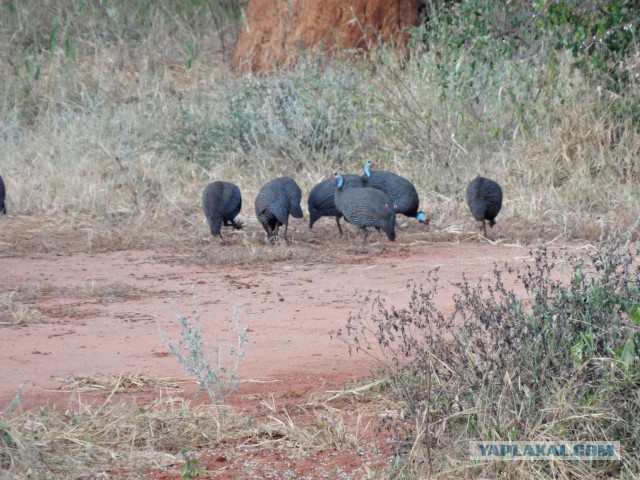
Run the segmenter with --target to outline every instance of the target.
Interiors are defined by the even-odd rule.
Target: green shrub
[[[640,473],[640,300],[640,270],[636,261],[638,254],[622,237],[616,237],[584,256],[569,254],[560,255],[543,247],[531,252],[533,263],[517,270],[494,268],[492,282],[471,285],[466,278],[454,299],[454,313],[445,316],[435,305],[438,283],[437,269],[430,273],[424,285],[409,284],[413,294],[407,308],[387,307],[381,299],[367,299],[370,310],[351,317],[344,329],[334,334],[348,344],[350,349],[361,350],[385,360],[387,375],[402,406],[402,417],[407,419],[406,440],[414,445],[404,444],[408,470],[413,465],[427,465],[445,471],[449,468],[477,468],[468,462],[468,440],[551,441],[620,441],[626,454],[620,462],[580,463],[509,462],[484,465],[482,474],[492,476],[506,470],[531,476],[563,470],[568,475],[619,475],[634,477]],[[515,275],[516,289],[506,288],[504,275]]]
[[[360,78],[352,71],[335,68],[323,68],[302,62],[293,70],[266,77],[249,75],[231,82],[221,100],[222,107],[212,111],[206,108],[199,112],[183,112],[179,126],[161,135],[160,149],[171,151],[184,158],[204,164],[217,155],[232,152],[240,152],[251,157],[283,159],[296,171],[329,160],[340,165],[355,149],[366,141],[368,131],[366,105],[359,91]]]

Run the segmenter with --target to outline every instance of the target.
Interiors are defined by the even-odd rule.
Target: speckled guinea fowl
[[[308,206],[310,217],[309,228],[312,228],[315,222],[323,216],[331,216],[335,217],[340,235],[344,235],[340,223],[340,219],[344,215],[336,208],[334,197],[336,183],[334,179],[330,178],[315,185],[310,192],[308,198]],[[364,179],[358,175],[343,174],[344,189],[353,188],[360,188],[364,187]]]
[[[375,170],[371,169],[375,164],[370,161],[366,161],[364,168],[364,175],[365,185],[382,191],[389,195],[392,199],[395,212],[412,218],[416,218],[419,222],[428,224],[429,220],[424,212],[419,210],[419,197],[414,185],[408,180],[403,177],[391,172]]]
[[[262,225],[268,238],[278,234],[279,228],[283,224],[285,227],[284,239],[287,240],[287,233],[289,214],[295,218],[303,218],[303,213],[300,205],[302,194],[301,189],[293,179],[285,176],[277,178],[268,182],[262,187],[255,200],[255,208],[256,216]]]
[[[473,216],[476,221],[482,221],[484,236],[487,237],[486,226],[487,219],[491,227],[496,224],[495,218],[501,210],[502,202],[502,189],[498,183],[485,177],[478,176],[469,183],[466,189],[466,202]]]
[[[243,229],[244,225],[240,222],[235,220],[241,209],[242,205],[242,199],[239,187],[233,183],[221,181],[216,181],[207,185],[203,191],[202,198],[202,208],[206,217],[212,235],[220,237],[221,243],[224,243],[221,233],[221,229],[222,225],[233,227],[235,229]]]
[[[368,236],[367,227],[375,227],[379,232],[383,230],[391,241],[395,241],[395,218],[396,214],[393,208],[391,198],[385,193],[380,190],[371,187],[353,188],[345,188],[344,177],[340,174],[332,173],[335,183],[335,204],[337,208],[348,222],[360,228],[364,234],[362,250],[366,252],[366,243]]]

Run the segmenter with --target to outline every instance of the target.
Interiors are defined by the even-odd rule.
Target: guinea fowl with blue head
[[[401,176],[391,172],[371,169],[376,164],[369,160],[364,164],[364,175],[365,185],[383,191],[391,197],[393,204],[394,212],[416,219],[421,223],[428,224],[429,220],[425,213],[419,210],[419,197],[415,187],[410,181]]]
[[[347,221],[360,229],[363,233],[362,251],[366,251],[366,244],[368,236],[367,227],[374,227],[379,232],[384,231],[390,241],[395,241],[395,231],[396,217],[391,198],[382,191],[371,187],[353,188],[346,188],[343,175],[332,171],[332,176],[335,181],[335,205]],[[381,242],[382,249],[384,249],[383,243]]]
[[[312,228],[315,222],[323,216],[328,216],[335,217],[340,235],[344,235],[340,224],[340,220],[343,216],[336,206],[334,197],[335,189],[335,180],[330,178],[315,185],[310,192],[308,198],[308,206],[310,217],[309,228]],[[358,175],[345,174],[343,177],[344,183],[343,188],[360,188],[364,187],[364,179]]]

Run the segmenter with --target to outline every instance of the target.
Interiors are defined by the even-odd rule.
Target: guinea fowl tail
[[[300,205],[298,204],[292,204],[291,207],[290,212],[291,216],[298,219],[303,218],[303,212]]]
[[[388,238],[391,241],[395,241],[396,235],[395,233],[396,215],[394,211],[393,213],[389,218],[389,223],[387,228],[386,231]]]

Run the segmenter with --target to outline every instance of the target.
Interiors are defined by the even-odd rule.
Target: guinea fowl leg
[[[340,221],[340,216],[336,216],[336,220],[338,228],[341,237],[343,234],[343,232],[341,228]]]
[[[284,233],[284,239],[286,243],[287,241],[287,233],[288,225],[288,221],[284,224],[285,228]]]
[[[483,221],[483,225],[484,237],[487,238],[486,224],[486,220],[484,218]]]
[[[367,251],[366,244],[369,232],[368,231],[366,227],[361,227],[361,228],[363,231],[363,236],[362,253],[366,253]]]
[[[382,230],[379,228],[377,228],[379,236],[380,247],[381,247],[380,251],[381,253],[385,251],[386,247],[385,249],[384,236]]]

